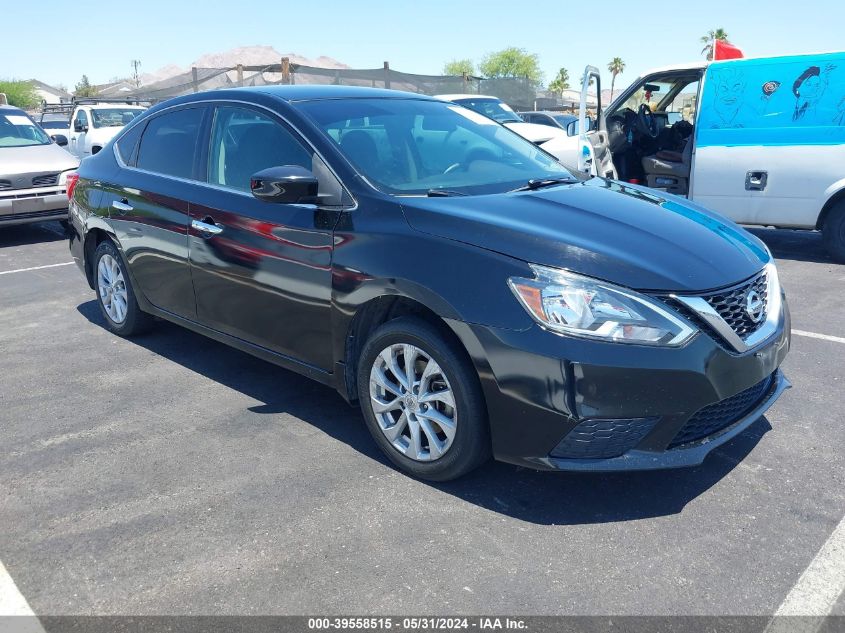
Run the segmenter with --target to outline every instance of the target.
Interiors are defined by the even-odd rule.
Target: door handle
[[[223,232],[223,227],[216,225],[211,217],[207,217],[202,220],[192,220],[191,225],[192,228],[203,234],[204,237],[209,237],[217,235]]]
[[[751,191],[761,191],[766,188],[768,175],[767,171],[750,171],[746,173],[745,189]]]
[[[134,209],[128,202],[125,198],[121,200],[116,200],[112,201],[111,206],[112,208],[122,215],[128,213],[132,212]]]

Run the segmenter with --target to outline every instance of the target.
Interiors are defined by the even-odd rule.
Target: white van
[[[598,116],[596,128],[581,135],[584,146],[578,159],[581,170],[633,182],[689,198],[744,224],[822,230],[827,250],[836,260],[845,262],[845,53],[823,54],[696,63],[655,69],[638,79]],[[584,94],[591,76],[600,81],[598,70],[589,67],[585,73]],[[584,100],[582,96],[581,130],[587,130]]]

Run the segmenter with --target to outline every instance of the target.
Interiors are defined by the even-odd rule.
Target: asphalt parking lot
[[[357,413],[330,389],[167,323],[137,340],[124,340],[107,333],[92,292],[71,260],[58,223],[0,229],[0,429],[0,561],[35,614],[584,614],[772,614],[782,605],[829,540],[845,514],[845,320],[842,315],[845,267],[829,262],[817,233],[757,230],[777,257],[797,333],[784,369],[794,386],[762,419],[695,469],[618,475],[539,473],[494,462],[456,483],[432,485],[407,478],[385,464]],[[845,556],[837,557],[825,588],[835,614],[845,615],[845,600],[837,584]]]

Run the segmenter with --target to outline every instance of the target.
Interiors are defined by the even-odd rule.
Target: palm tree
[[[610,62],[609,62],[607,67],[612,76],[611,85],[611,92],[610,101],[612,104],[613,100],[614,88],[616,76],[624,71],[625,67],[625,63],[620,57],[616,57]]]
[[[568,72],[565,68],[561,68],[553,81],[550,82],[548,88],[550,92],[557,94],[562,97],[562,92],[569,88],[569,77]]]
[[[701,37],[700,41],[704,46],[701,51],[701,54],[705,54],[708,61],[713,60],[714,48],[714,44],[715,40],[728,41],[728,34],[722,27],[717,29],[708,31],[707,35]]]

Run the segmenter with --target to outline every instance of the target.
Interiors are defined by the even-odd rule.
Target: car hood
[[[505,126],[532,142],[539,143],[562,136],[566,136],[566,132],[560,128],[545,125],[523,122],[506,122]]]
[[[529,192],[469,197],[425,198],[402,201],[406,219],[415,230],[494,251],[528,262],[562,268],[639,290],[682,292],[697,292],[728,286],[754,275],[770,260],[769,253],[761,241],[726,218],[674,196],[660,196],[646,189],[596,178],[586,182]]]
[[[9,176],[17,174],[27,174],[41,172],[59,172],[77,167],[79,163],[78,159],[73,156],[58,145],[52,144],[18,147],[0,147],[0,176]]]

